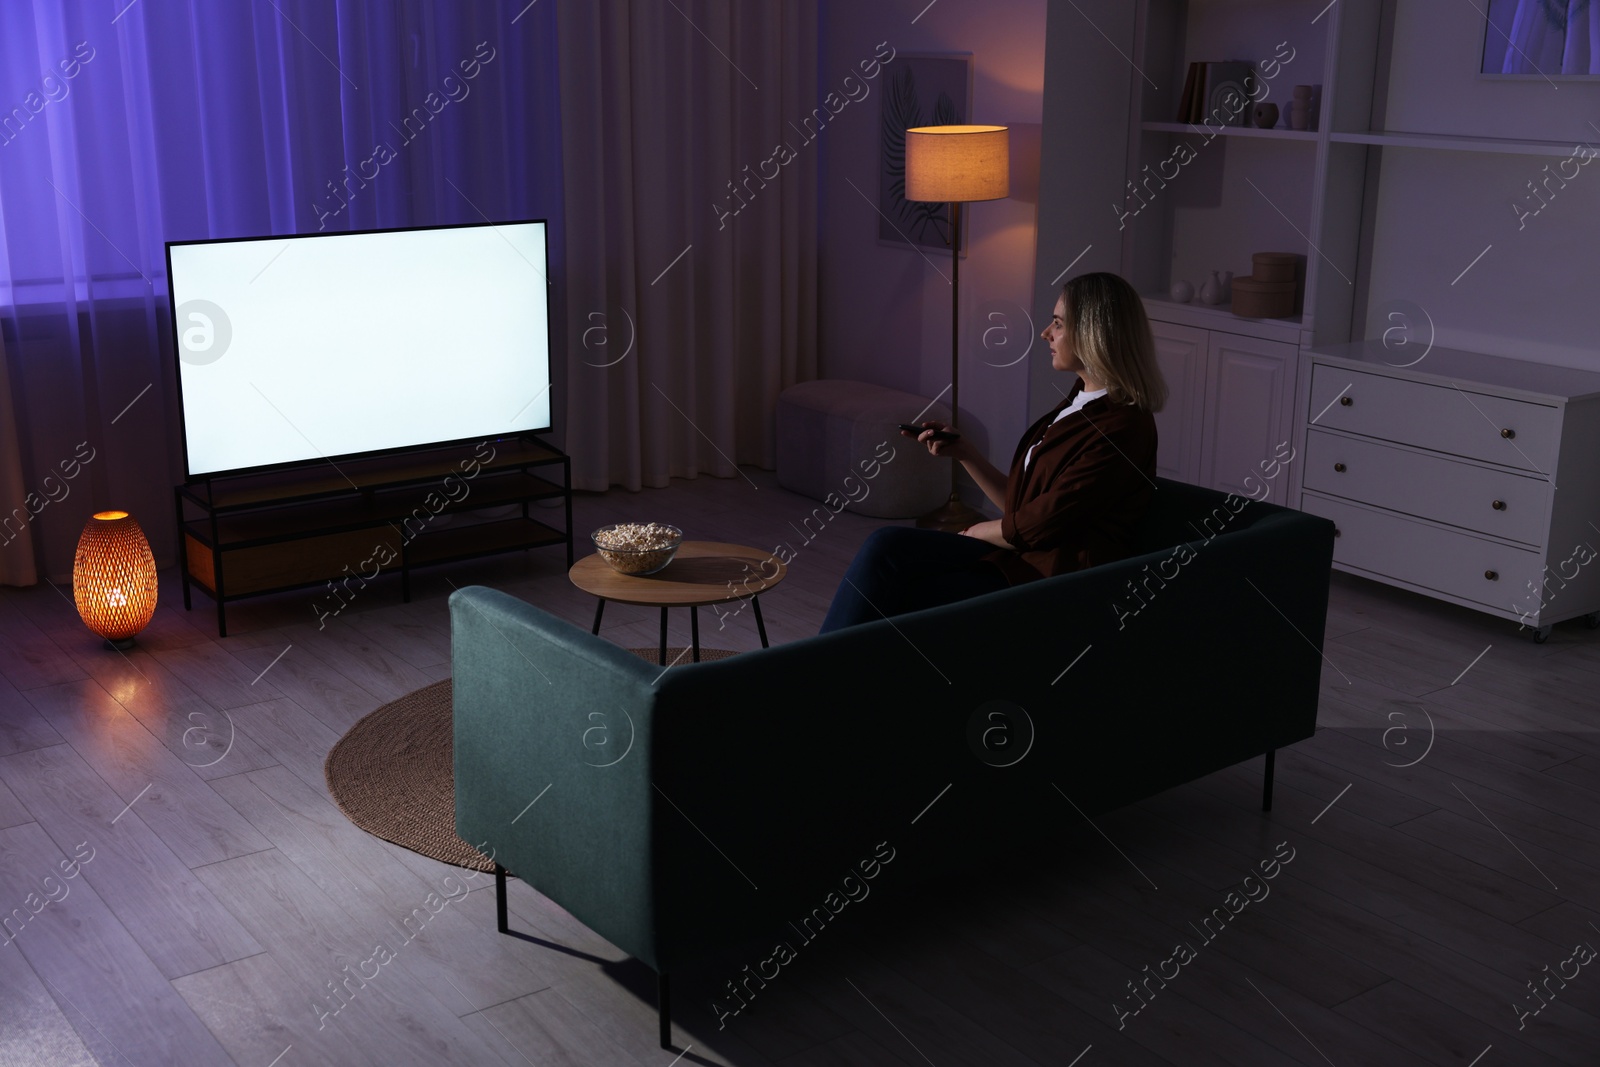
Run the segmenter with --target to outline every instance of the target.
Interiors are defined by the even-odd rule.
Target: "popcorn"
[[[681,543],[682,532],[671,526],[652,522],[643,524],[635,523],[621,523],[595,532],[593,539],[599,553],[606,562],[620,573],[640,575],[652,573],[664,567],[673,557]]]
[[[652,522],[647,524],[631,523],[622,523],[597,532],[595,536],[596,546],[612,549],[647,550],[665,547],[677,539],[681,534],[674,527]]]

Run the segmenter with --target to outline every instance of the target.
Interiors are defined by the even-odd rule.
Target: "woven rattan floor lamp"
[[[959,281],[961,204],[1009,197],[1009,128],[1001,126],[951,125],[907,129],[905,142],[906,200],[950,203],[949,241],[952,253],[952,367],[951,398],[952,424],[959,426],[961,418],[959,403]],[[981,514],[960,500],[957,466],[952,462],[950,499],[945,506],[918,519],[918,527],[960,530],[983,518]]]
[[[83,621],[91,631],[105,639],[107,647],[123,651],[134,646],[133,637],[151,621],[157,603],[157,574],[152,552],[140,526],[126,511],[105,511],[94,514],[82,532],[75,557],[73,576],[74,601]]]

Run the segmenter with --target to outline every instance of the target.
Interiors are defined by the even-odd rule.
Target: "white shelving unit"
[[[1515,155],[1550,156],[1563,158],[1571,156],[1576,146],[1573,141],[1562,141],[1469,137],[1452,135],[1394,131],[1332,133],[1329,140],[1338,144],[1357,144],[1383,147]]]
[[[1333,76],[1328,67],[1339,60],[1337,19],[1314,0],[1262,4],[1225,0],[1140,0],[1133,46],[1124,210],[1136,206],[1120,233],[1121,272],[1143,294],[1172,398],[1157,419],[1162,444],[1158,467],[1164,475],[1242,494],[1262,462],[1293,441],[1299,349],[1312,341],[1319,313],[1319,256],[1312,236],[1326,193]],[[1279,123],[1274,129],[1174,122],[1189,63],[1280,56],[1293,53],[1267,86],[1266,98],[1281,104]],[[1174,280],[1186,280],[1198,290],[1214,270],[1249,276],[1253,252],[1292,252],[1302,257],[1303,309],[1283,319],[1248,319],[1233,315],[1229,304],[1176,303],[1167,296]],[[1317,130],[1288,129],[1287,104],[1294,84],[1323,85]],[[1291,504],[1298,498],[1293,476],[1272,481],[1269,500]],[[1349,319],[1349,299],[1333,315]]]
[[[1145,121],[1140,124],[1140,129],[1146,132],[1194,134],[1202,137],[1215,134],[1227,137],[1240,137],[1290,141],[1300,141],[1314,143],[1320,139],[1317,132],[1278,128],[1264,129],[1252,127],[1225,127],[1209,129],[1189,123]]]
[[[1068,67],[1097,62],[1105,42],[1078,37],[1087,2],[1126,66],[1125,135],[1095,134],[1104,152],[1120,152],[1121,199],[1110,207],[1111,222],[1046,228],[1046,203],[1074,197],[1092,218],[1109,175],[1087,164],[1041,173],[1040,275],[1049,282],[1061,250],[1115,243],[1119,262],[1077,268],[1119,270],[1144,295],[1173,397],[1159,417],[1162,474],[1238,492],[1242,477],[1287,437],[1298,454],[1270,498],[1325,514],[1336,512],[1372,535],[1336,541],[1336,567],[1528,623],[1542,636],[1550,623],[1600,606],[1600,577],[1585,577],[1558,602],[1529,617],[1500,594],[1566,562],[1574,513],[1600,515],[1600,479],[1580,475],[1600,445],[1594,398],[1561,384],[1574,374],[1600,373],[1600,352],[1592,331],[1592,280],[1600,274],[1600,243],[1592,240],[1600,199],[1600,170],[1589,166],[1575,184],[1548,185],[1525,219],[1516,199],[1582,144],[1600,144],[1600,87],[1592,83],[1512,84],[1476,76],[1483,17],[1476,5],[1446,6],[1387,0],[1136,0],[1130,29],[1092,0],[1051,0],[1050,63]],[[1542,472],[1512,471],[1513,488],[1558,470],[1547,485],[1551,510],[1513,536],[1498,531],[1509,511],[1452,525],[1456,506],[1424,470],[1460,475],[1459,493],[1474,500],[1505,472],[1461,449],[1446,426],[1412,433],[1402,423],[1416,414],[1400,404],[1382,419],[1330,430],[1310,408],[1319,366],[1324,381],[1345,372],[1375,397],[1406,392],[1403,382],[1425,382],[1444,395],[1531,400],[1561,428]],[[1268,96],[1283,106],[1294,84],[1322,85],[1316,129],[1302,131],[1173,122],[1189,62],[1264,58],[1294,48]],[[1200,285],[1213,269],[1249,274],[1251,252],[1302,254],[1304,295],[1292,319],[1242,320],[1223,307],[1174,303],[1166,294],[1176,278]],[[1085,101],[1051,96],[1047,69],[1044,142],[1078,143]],[[1515,566],[1484,565],[1465,577],[1428,578],[1444,556],[1476,553],[1486,545],[1515,548]],[[1361,479],[1305,470],[1336,448],[1364,457]],[[1406,322],[1411,350],[1384,347],[1396,303],[1414,305],[1427,322]],[[1429,354],[1419,368],[1396,369],[1419,349]],[[1493,496],[1523,517],[1528,505]],[[1374,473],[1367,460],[1380,453],[1390,460]],[[1189,157],[1173,169],[1183,143]]]
[[[1212,306],[1195,303],[1179,303],[1172,301],[1163,294],[1141,293],[1148,314],[1152,320],[1294,344],[1298,344],[1303,324],[1301,315],[1274,319],[1260,319],[1244,318],[1234,315],[1226,305]]]

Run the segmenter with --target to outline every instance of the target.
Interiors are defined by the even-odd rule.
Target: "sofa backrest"
[[[1135,530],[1135,555],[1140,555],[1225,532],[1245,529],[1269,515],[1289,510],[1253,500],[1241,509],[1236,505],[1230,507],[1229,501],[1243,499],[1212,489],[1157,477],[1149,509]]]
[[[1295,510],[1165,481],[1143,532],[1150,549],[1128,559],[669,673],[657,687],[654,781],[695,823],[666,819],[660,827],[678,839],[660,851],[665,863],[685,865],[660,883],[673,915],[702,931],[753,921],[787,889],[821,898],[824,882],[884,842],[900,851],[893,880],[920,878],[998,847],[1049,847],[1052,827],[1128,803],[1314,733],[1333,534],[1331,522]],[[1023,759],[1003,767],[987,759],[981,739],[997,722],[1011,730]]]

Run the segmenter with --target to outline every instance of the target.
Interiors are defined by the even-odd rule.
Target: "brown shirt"
[[[1152,413],[1100,396],[1058,422],[1053,421],[1083,388],[1080,380],[1063,401],[1033,424],[1018,443],[1008,478],[1001,533],[1015,550],[1001,549],[986,557],[997,565],[1012,585],[1115,561],[1132,554],[1134,528],[1146,511],[1154,490],[1157,432]],[[1023,466],[1029,447],[1039,442],[1027,471]]]

